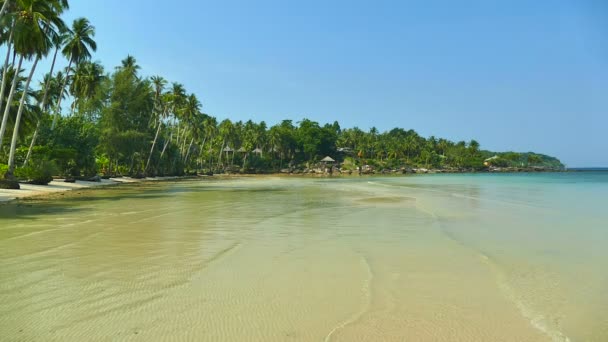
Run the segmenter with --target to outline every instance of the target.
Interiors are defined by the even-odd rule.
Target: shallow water
[[[574,173],[570,174],[492,175],[436,175],[404,177],[360,177],[332,179],[282,178],[251,178],[152,184],[92,190],[44,201],[27,201],[0,207],[0,341],[154,340],[361,341],[425,341],[608,341],[608,214],[607,210],[608,173]]]

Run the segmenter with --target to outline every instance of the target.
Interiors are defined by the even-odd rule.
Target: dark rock
[[[92,177],[87,179],[87,181],[94,182],[101,182],[101,177],[98,175],[96,175]]]
[[[20,189],[20,186],[18,181],[14,180],[0,180],[0,189]]]
[[[69,177],[65,179],[64,182],[69,183],[75,183],[76,181],[76,179],[71,177]]]

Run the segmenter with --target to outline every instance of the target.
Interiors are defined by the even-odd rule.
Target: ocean
[[[161,340],[348,341],[608,341],[608,172],[588,172],[512,174],[445,174],[381,177],[244,177],[136,185],[92,190],[0,206],[0,329],[3,341]]]

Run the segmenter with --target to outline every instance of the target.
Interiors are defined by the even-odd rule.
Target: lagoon
[[[608,202],[608,172],[582,172],[578,173],[436,175],[388,177],[307,178],[303,177],[251,177],[128,185],[0,205],[0,330],[7,341],[157,340],[356,341],[384,340],[455,341],[608,341],[608,247]]]

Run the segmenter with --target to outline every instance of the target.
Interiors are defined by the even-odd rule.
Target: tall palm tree
[[[73,64],[78,65],[80,62],[91,59],[91,51],[96,51],[97,45],[93,38],[95,35],[95,27],[91,25],[88,19],[84,18],[79,18],[74,21],[71,29],[67,31],[67,35],[64,48],[61,50],[64,56],[69,59],[66,75],[62,88],[66,88],[69,77],[69,73]],[[59,116],[59,109],[61,105],[61,99],[60,97],[55,107],[55,111],[51,129],[54,130]]]
[[[183,143],[182,152],[183,160],[186,161],[195,138],[202,123],[202,118],[200,110],[202,105],[198,99],[195,94],[190,94],[187,99],[185,105],[183,109],[183,118],[188,126],[190,127],[191,139],[187,150],[184,151],[186,140],[184,136]]]
[[[121,66],[117,67],[120,69],[129,70],[132,74],[132,75],[136,76],[138,72],[141,67],[137,64],[136,58],[130,55],[127,55],[127,57],[121,61]]]
[[[35,145],[42,121],[42,116],[48,114],[52,108],[51,104],[57,102],[60,97],[64,98],[68,95],[66,90],[62,95],[60,91],[64,80],[64,76],[63,72],[59,71],[54,78],[49,74],[45,75],[39,87],[44,90],[40,103],[39,108],[43,114],[41,116],[37,121],[36,128],[32,136],[26,157],[25,157],[23,165],[26,166],[31,157],[33,148]]]
[[[79,63],[74,74],[73,80],[70,86],[70,91],[74,100],[72,107],[72,114],[73,114],[77,106],[86,100],[93,98],[97,93],[97,91],[101,83],[105,78],[103,67],[100,63],[87,61],[85,62]]]
[[[50,69],[48,76],[44,78],[44,82],[42,86],[44,90],[43,92],[42,99],[40,102],[40,109],[43,111],[47,110],[47,104],[49,89],[54,78],[52,77],[54,70],[58,53],[61,48],[66,36],[65,37],[65,32],[51,32],[52,36],[52,42],[55,49]],[[26,165],[30,157],[37,138],[40,127],[41,120],[38,120],[35,131],[34,131],[26,157],[23,165]],[[63,31],[66,30],[63,28],[59,28]]]
[[[157,127],[156,131],[144,170],[145,174],[148,170],[150,162],[162,125],[162,121],[164,117],[165,113],[165,106],[162,100],[162,94],[167,83],[165,79],[159,76],[154,76],[150,79],[154,87],[154,105],[153,110],[152,117],[156,117],[155,118],[154,122]]]
[[[55,31],[65,26],[59,16],[63,10],[60,3],[56,1],[34,0],[16,0],[20,11],[15,19],[15,32],[14,51],[20,55],[19,60],[19,66],[24,59],[34,59],[29,75],[26,81],[15,121],[9,156],[7,176],[11,178],[15,168],[15,164],[14,160],[20,123],[30,83],[35,71],[38,62],[42,57],[47,55],[52,46],[51,36],[50,32]]]
[[[62,29],[65,25],[58,16],[67,8],[67,1],[61,1],[53,0],[49,1],[33,0],[26,1],[22,0],[16,0],[10,4],[10,12],[8,16],[8,22],[10,22],[10,31],[7,48],[10,52],[12,38],[13,53],[13,57],[20,56],[16,70],[21,70],[21,68],[24,58],[31,59],[37,49],[46,49],[48,46],[48,35],[52,34],[55,29]],[[15,93],[17,78],[13,78],[11,86],[0,127],[0,148],[1,146],[6,128],[6,123],[10,114],[10,106],[8,105],[12,100]],[[34,70],[39,58],[34,61],[33,68]],[[14,76],[19,78],[19,72]],[[3,86],[5,79],[3,78]]]
[[[10,24],[9,34],[7,40],[6,38],[7,50],[5,60],[2,71],[2,75],[7,75],[7,72],[9,64],[11,54],[11,50],[13,38],[14,30],[13,31],[14,25],[14,21],[9,20]],[[0,89],[0,94],[4,94],[6,86],[6,82],[7,78],[3,76],[2,79]],[[3,101],[3,96],[0,100],[0,110],[2,109]],[[5,5],[9,2],[7,1]],[[4,115],[3,120],[4,122]]]

